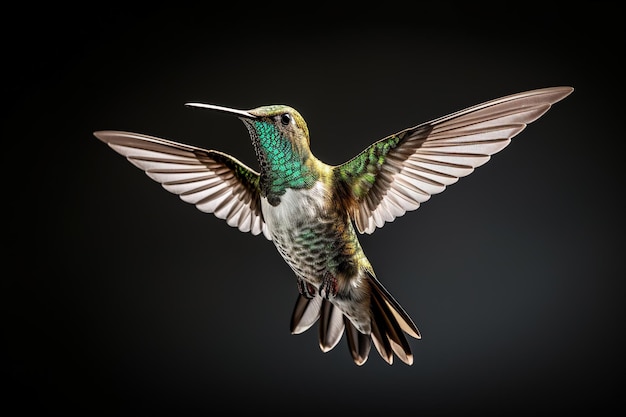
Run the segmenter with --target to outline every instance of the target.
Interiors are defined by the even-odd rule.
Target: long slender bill
[[[215,105],[201,103],[191,102],[189,103],[185,103],[186,106],[193,107],[203,108],[207,109],[214,110],[225,113],[232,114],[251,119],[255,119],[257,117],[252,114],[246,111]]]

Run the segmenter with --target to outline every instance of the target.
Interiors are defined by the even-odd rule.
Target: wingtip
[[[557,90],[561,93],[558,95],[558,99],[554,102],[562,100],[574,92],[574,88],[570,86],[564,86],[562,87],[556,87],[555,90]]]
[[[106,131],[94,131],[93,134],[96,138],[102,141],[103,141],[104,133]]]
[[[94,131],[93,134],[97,139],[106,144],[110,144],[121,137],[122,137],[122,133],[126,133],[124,132],[120,132],[112,130],[100,130],[98,131]]]
[[[93,134],[96,138],[105,143],[109,143],[115,140],[123,137],[138,136],[140,135],[136,134],[132,134],[128,132],[117,131],[113,130],[101,130],[97,131],[94,131]]]

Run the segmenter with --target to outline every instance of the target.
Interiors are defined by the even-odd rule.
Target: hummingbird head
[[[261,148],[267,148],[274,151],[278,148],[282,148],[288,144],[294,153],[305,159],[310,155],[310,140],[308,128],[305,121],[298,111],[286,105],[270,105],[256,108],[247,112],[255,117],[253,118],[240,117],[248,129],[253,141],[258,141]]]
[[[302,141],[306,147],[310,147],[309,137],[309,133],[307,125],[300,113],[291,107],[284,105],[268,105],[247,111],[256,118],[252,120],[260,121],[266,124],[270,124],[275,126],[282,136],[289,138],[295,145]],[[246,118],[242,118],[245,123]]]
[[[273,105],[263,106],[247,111],[214,105],[199,103],[187,103],[186,106],[205,108],[235,115],[246,125],[255,146],[259,146],[264,151],[270,150],[274,151],[278,148],[284,148],[288,143],[293,152],[306,158],[310,155],[310,139],[307,125],[300,113],[291,107],[284,105]]]
[[[188,106],[206,108],[234,115],[240,119],[248,129],[260,165],[262,182],[265,188],[275,188],[282,192],[285,187],[296,187],[310,182],[312,175],[307,163],[311,157],[309,133],[306,123],[301,115],[294,109],[285,105],[274,105],[264,106],[249,110],[238,110],[220,106],[198,103],[187,103]]]

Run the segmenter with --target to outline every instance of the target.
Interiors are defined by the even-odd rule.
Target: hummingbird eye
[[[289,113],[285,113],[281,115],[281,123],[286,126],[291,122],[291,116]]]

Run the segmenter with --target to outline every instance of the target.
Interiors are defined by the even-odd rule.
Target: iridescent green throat
[[[266,196],[271,205],[277,205],[280,201],[280,196],[285,193],[287,188],[298,189],[311,187],[319,176],[305,163],[310,155],[308,149],[305,155],[295,150],[294,145],[289,139],[284,137],[278,129],[273,124],[257,120],[252,120],[249,127],[260,165],[261,171],[260,185],[262,194]]]

